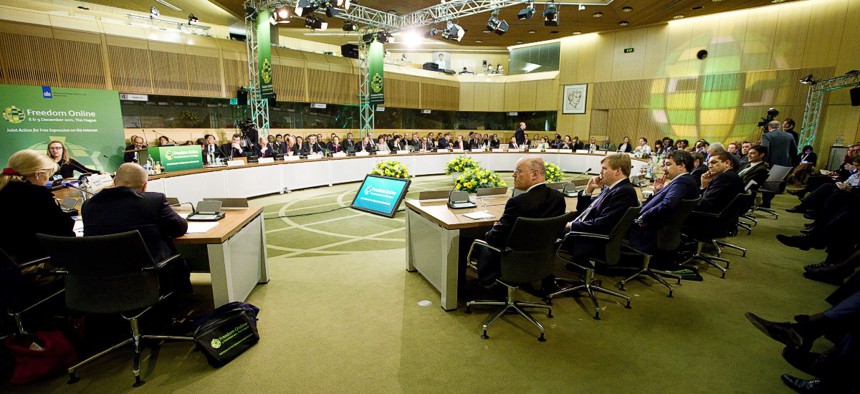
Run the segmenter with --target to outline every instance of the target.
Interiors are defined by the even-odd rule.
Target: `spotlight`
[[[342,8],[346,10],[349,10],[351,3],[351,1],[349,0],[337,0],[337,6]]]
[[[328,26],[327,22],[321,18],[312,16],[314,15],[309,15],[305,20],[305,26],[313,30],[326,30]]]
[[[810,74],[798,81],[802,84],[808,85],[814,83],[812,74]]]
[[[347,23],[342,26],[343,31],[356,31],[357,29],[357,25],[353,23]]]
[[[433,27],[427,31],[426,36],[427,38],[431,38],[436,36],[439,34],[439,30],[435,27]]]
[[[521,20],[528,19],[532,18],[535,12],[534,4],[531,0],[526,7],[518,12],[518,19]]]
[[[277,7],[270,17],[270,22],[274,25],[280,23],[290,23],[289,17],[291,16],[289,10],[286,6]]]
[[[579,12],[580,11],[584,11],[586,9],[585,5],[580,4],[578,7]]]
[[[299,0],[295,8],[295,14],[298,16],[303,16],[312,14],[315,10],[319,8],[319,4],[315,1],[307,0]]]
[[[151,18],[159,17],[160,15],[160,13],[158,9],[154,6],[152,6],[150,10],[150,14]]]
[[[499,10],[494,10],[490,18],[487,23],[487,29],[495,32],[496,34],[501,35],[505,34],[509,28],[509,24],[505,20],[501,20],[498,18]]]
[[[335,17],[341,12],[336,9],[332,7],[328,7],[325,12],[328,17]]]
[[[545,26],[559,26],[559,15],[558,6],[554,2],[554,0],[550,0],[546,5],[543,13]]]
[[[460,26],[450,21],[447,21],[445,29],[442,34],[443,38],[454,41],[460,42],[465,34],[464,29]]]
[[[188,15],[188,23],[189,25],[193,24],[197,24],[199,21],[199,19],[192,13]]]
[[[253,20],[254,18],[255,20],[257,15],[257,11],[255,8],[251,7],[247,7],[245,10],[245,16]]]

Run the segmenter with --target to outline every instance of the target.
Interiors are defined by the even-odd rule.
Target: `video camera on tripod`
[[[766,117],[760,118],[763,120],[762,121],[758,123],[758,127],[762,128],[764,132],[767,132],[767,127],[768,123],[774,120],[776,116],[778,116],[780,112],[776,109],[772,107],[768,109],[766,113]]]

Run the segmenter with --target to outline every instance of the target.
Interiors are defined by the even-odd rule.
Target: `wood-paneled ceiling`
[[[459,46],[503,47],[524,43],[529,43],[559,38],[576,34],[616,31],[663,23],[682,16],[686,18],[772,5],[779,3],[815,0],[614,0],[606,6],[588,5],[581,11],[577,5],[559,5],[559,27],[544,26],[542,14],[546,1],[540,0],[534,2],[536,11],[532,19],[518,20],[517,13],[526,6],[522,4],[501,9],[500,18],[506,20],[511,27],[504,36],[485,31],[489,13],[485,13],[463,18],[456,22],[467,31]],[[242,26],[244,14],[243,0],[165,0],[183,11],[173,10],[154,0],[129,1],[125,0],[81,0],[81,1],[147,13],[151,6],[156,6],[163,16],[185,18],[192,12],[204,23],[233,26]],[[356,41],[355,34],[345,34],[341,29],[344,22],[336,18],[329,18],[319,15],[329,22],[328,32],[313,32],[305,28],[302,19],[293,19],[292,23],[280,25],[282,35],[338,45]],[[438,4],[438,0],[353,0],[352,3],[401,15]],[[577,0],[569,1],[557,0],[562,3],[575,3]],[[441,36],[434,40],[446,41]],[[441,21],[436,27],[445,27]],[[602,13],[601,17],[594,16],[597,12]],[[594,1],[582,0],[585,4]],[[627,21],[625,27],[620,24]]]

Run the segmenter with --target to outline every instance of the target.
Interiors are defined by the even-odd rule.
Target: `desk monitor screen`
[[[393,217],[405,195],[411,182],[409,179],[393,178],[374,175],[367,175],[360,187],[351,205],[351,208],[388,217]]]

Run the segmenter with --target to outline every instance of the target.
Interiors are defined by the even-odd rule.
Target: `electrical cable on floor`
[[[343,209],[349,208],[349,206],[344,206],[329,210],[316,212],[307,213],[291,215],[274,216],[268,217],[264,217],[265,220],[275,219],[282,218],[289,218],[309,216],[320,214],[328,213],[336,211]]]

